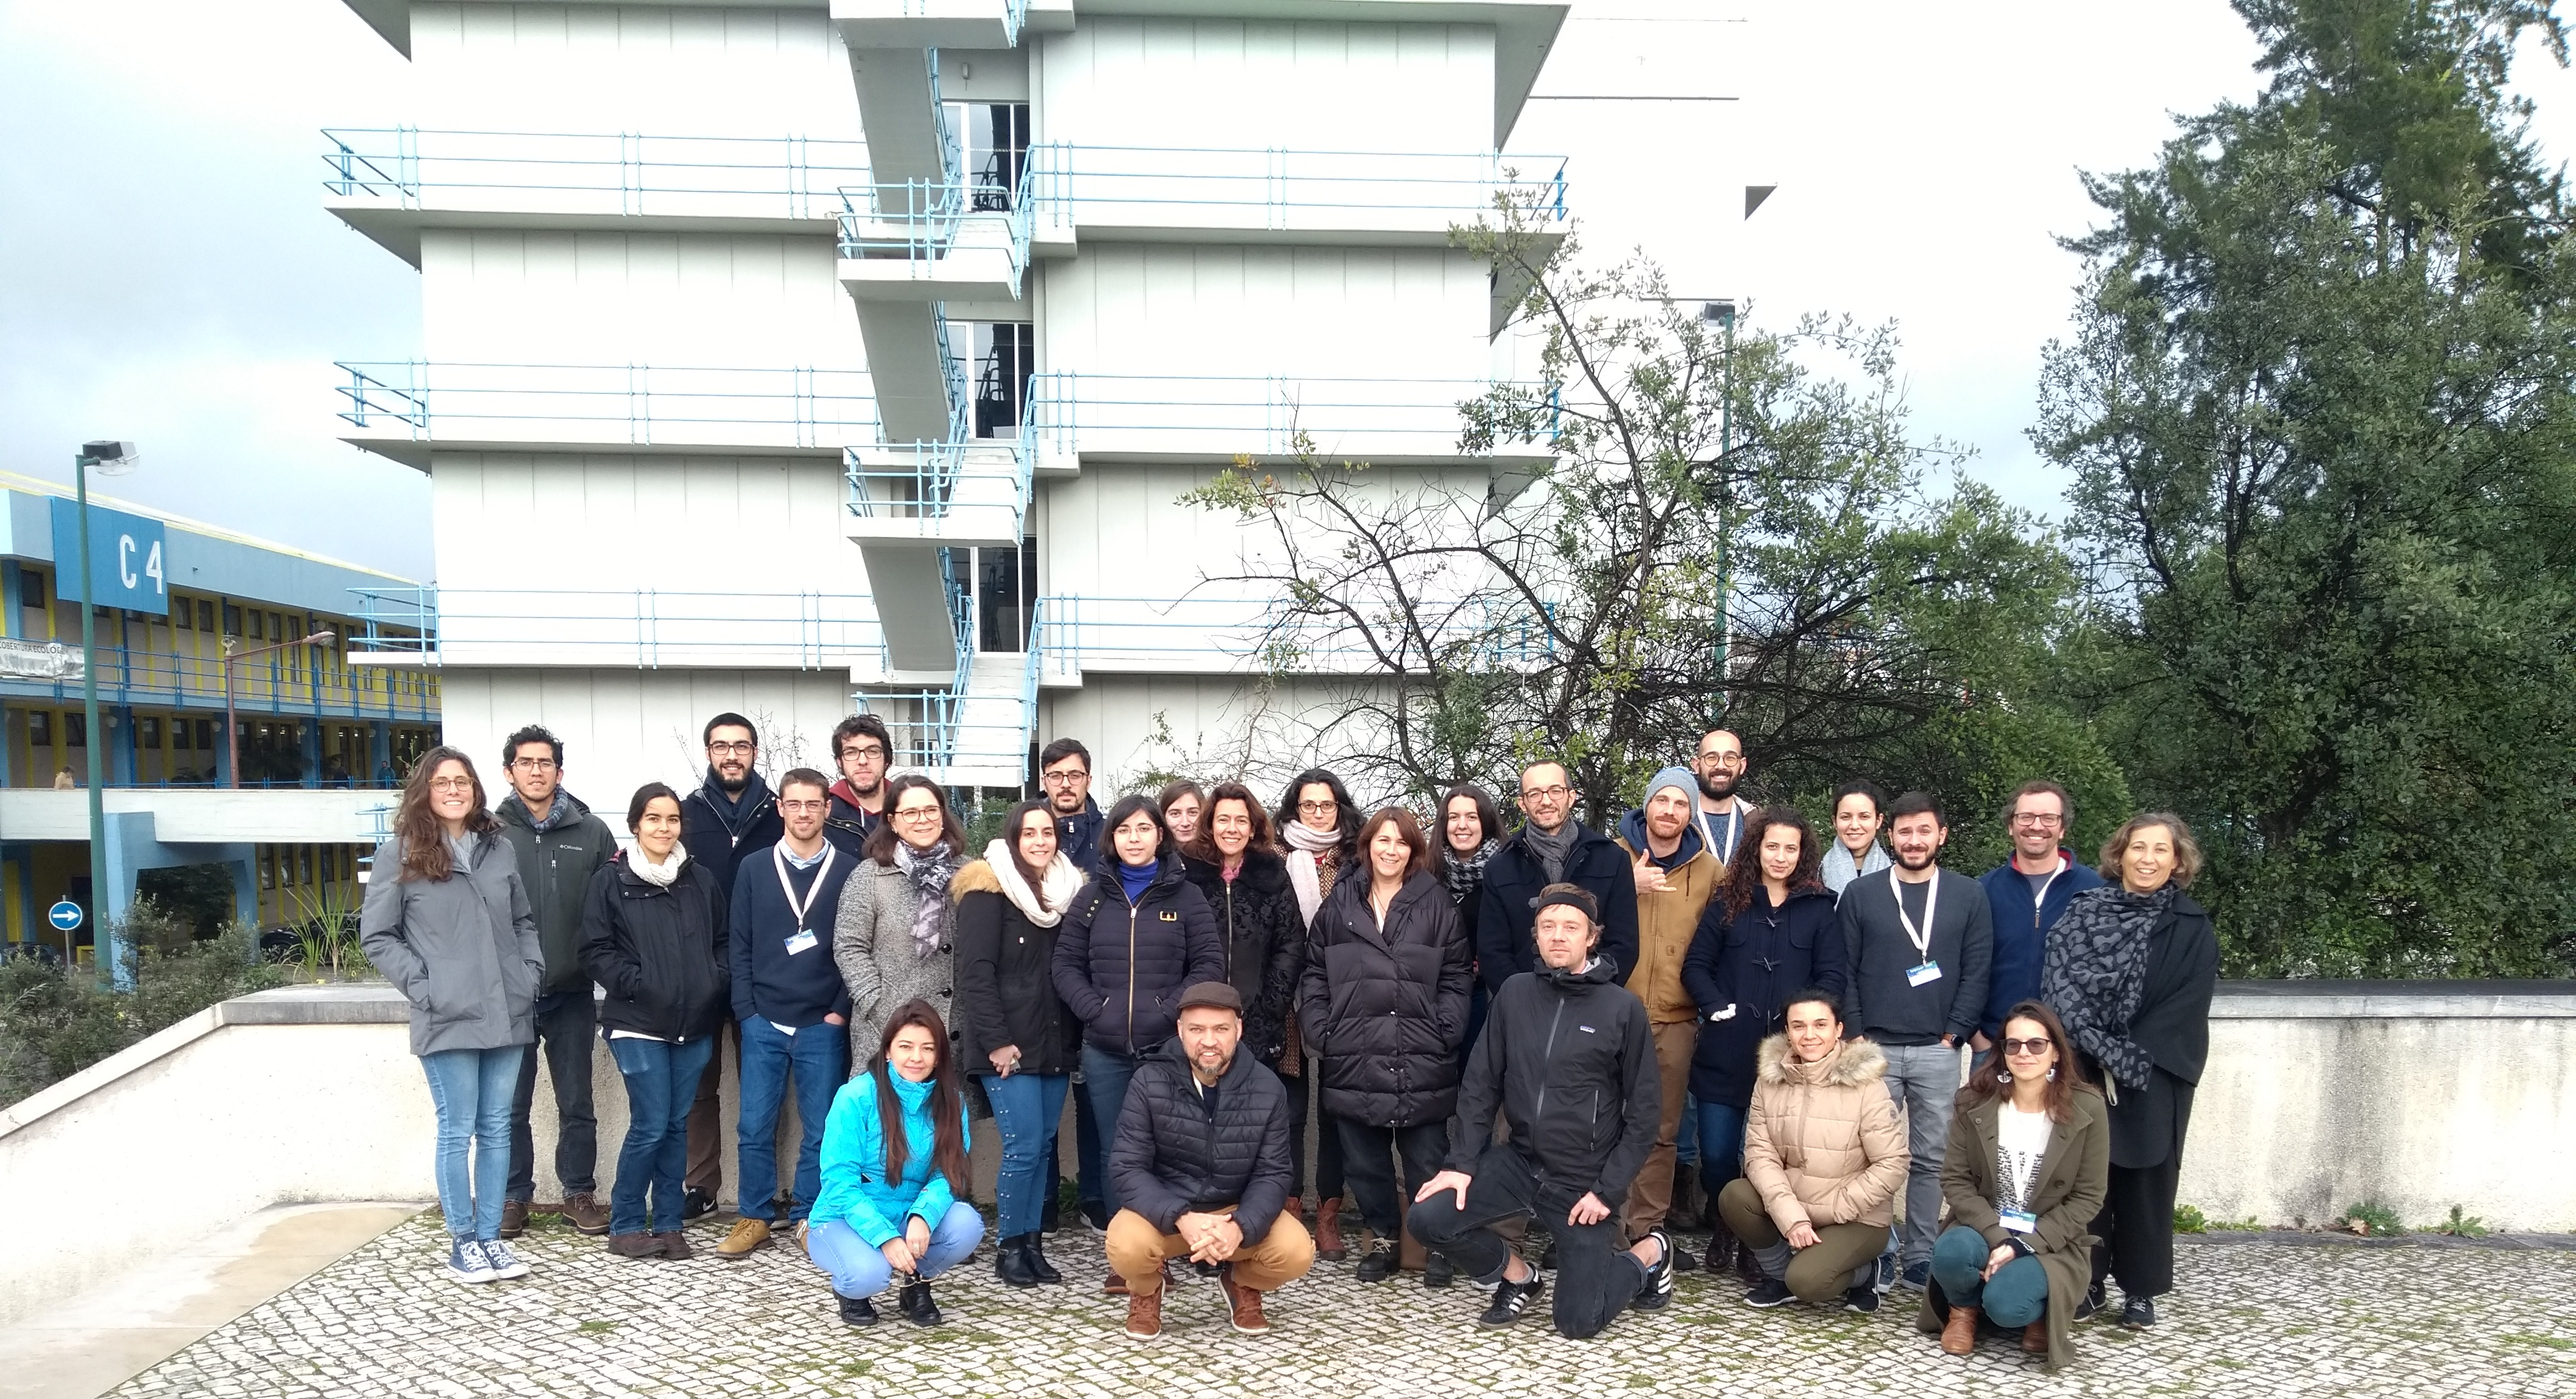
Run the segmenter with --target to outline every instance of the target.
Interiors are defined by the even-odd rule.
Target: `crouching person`
[[[1840,1302],[1855,1313],[1877,1311],[1876,1262],[1892,1220],[1892,1200],[1907,1178],[1910,1158],[1893,1100],[1885,1089],[1886,1056],[1868,1041],[1843,1042],[1839,1006],[1825,991],[1810,989],[1794,994],[1785,1009],[1785,1033],[1768,1037],[1758,1046],[1755,1082],[1746,1116],[1742,1174],[1723,1188],[1718,1205],[1730,1230],[1752,1253],[1763,1274],[1745,1297],[1756,1308],[1783,1305],[1793,1296],[1808,1303]]]
[[[1621,985],[1621,968],[1595,954],[1601,924],[1591,895],[1574,885],[1554,883],[1541,892],[1533,926],[1540,968],[1510,977],[1496,993],[1461,1086],[1449,1165],[1425,1183],[1408,1215],[1414,1236],[1496,1291],[1481,1325],[1510,1326],[1543,1290],[1539,1273],[1490,1226],[1533,1214],[1555,1235],[1559,1257],[1553,1321],[1561,1334],[1578,1339],[1598,1334],[1631,1302],[1650,1310],[1670,1301],[1672,1285],[1671,1239],[1658,1227],[1623,1251],[1615,1214],[1657,1139],[1663,1099],[1649,1018],[1641,1001]],[[1508,1142],[1490,1142],[1498,1107],[1512,1126]]]
[[[1177,1037],[1137,1067],[1116,1127],[1108,1168],[1120,1210],[1109,1223],[1105,1244],[1109,1263],[1129,1288],[1128,1335],[1144,1340],[1160,1335],[1165,1261],[1182,1256],[1217,1273],[1237,1332],[1267,1334],[1262,1295],[1307,1273],[1315,1259],[1313,1241],[1287,1205],[1293,1165],[1288,1096],[1277,1077],[1247,1053],[1238,1053],[1242,1027],[1242,998],[1228,982],[1212,981],[1189,986],[1179,998]]]
[[[962,1197],[971,1189],[968,1126],[958,1067],[951,1062],[949,1032],[930,1003],[916,998],[896,1008],[885,1025],[874,1061],[837,1091],[821,1144],[821,1191],[807,1217],[808,1256],[830,1276],[843,1321],[856,1327],[877,1321],[871,1298],[899,1278],[899,1310],[914,1326],[935,1326],[943,1320],[931,1294],[929,1281],[970,1256],[983,1234],[983,1219]]]

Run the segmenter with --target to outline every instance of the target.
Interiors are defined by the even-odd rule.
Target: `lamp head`
[[[123,475],[135,469],[140,461],[139,451],[135,442],[116,440],[99,440],[83,443],[80,455],[91,469],[103,475]]]
[[[336,632],[327,629],[319,631],[300,639],[297,644],[312,645],[328,644],[336,639]]]

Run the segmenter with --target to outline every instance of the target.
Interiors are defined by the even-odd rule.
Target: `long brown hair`
[[[1239,781],[1228,780],[1217,783],[1208,793],[1203,804],[1199,827],[1193,838],[1181,846],[1182,854],[1210,863],[1222,864],[1224,856],[1214,845],[1212,835],[1214,808],[1220,802],[1230,800],[1240,802],[1247,812],[1252,829],[1246,856],[1255,851],[1269,852],[1276,850],[1276,838],[1270,814],[1249,787]]]
[[[893,1087],[889,1060],[892,1041],[902,1029],[918,1025],[928,1033],[935,1047],[928,1108],[933,1130],[932,1161],[934,1169],[946,1175],[952,1190],[962,1196],[971,1191],[971,1170],[964,1140],[963,1101],[952,1066],[950,1037],[937,1011],[925,1000],[917,997],[898,1006],[887,1021],[873,1065],[881,1136],[884,1143],[884,1173],[888,1184],[901,1183],[909,1163],[910,1145],[903,1121],[904,1108]]]
[[[1029,863],[1020,848],[1020,839],[1028,816],[1034,813],[1043,817],[1051,830],[1055,829],[1055,817],[1048,802],[1041,798],[1022,801],[1013,806],[1005,816],[1000,831],[1000,837],[1007,850],[1009,861],[1042,909],[1054,912],[1045,892],[1045,870]]]
[[[472,784],[472,809],[465,818],[466,830],[477,835],[498,830],[498,824],[487,808],[485,790],[469,756],[458,748],[442,745],[431,749],[415,763],[404,785],[393,824],[401,843],[401,866],[398,882],[421,880],[442,882],[454,873],[453,855],[439,820],[430,807],[431,780],[448,760],[461,764]]]
[[[1763,836],[1771,827],[1785,825],[1797,830],[1800,838],[1800,858],[1785,884],[1793,894],[1809,887],[1822,887],[1819,873],[1821,854],[1816,835],[1799,812],[1783,806],[1766,806],[1756,810],[1746,824],[1724,877],[1723,892],[1728,918],[1740,917],[1751,904],[1755,892],[1764,886],[1759,850]]]
[[[1392,825],[1409,847],[1409,855],[1400,880],[1407,881],[1430,870],[1434,860],[1430,843],[1417,819],[1410,810],[1400,806],[1388,806],[1368,816],[1361,826],[1356,839],[1362,869],[1373,875],[1374,865],[1367,851],[1381,827]]]
[[[2056,1049],[2055,1074],[2044,1086],[2043,1106],[2050,1120],[2063,1123],[2070,1118],[2072,1096],[2082,1084],[2081,1071],[2073,1044],[2056,1012],[2036,1000],[2024,1000],[2013,1005],[2002,1019],[2003,1032],[2008,1035],[2013,1020],[2028,1020],[2040,1025]],[[1955,1111],[1963,1112],[1999,1100],[2009,1101],[2013,1091],[2003,1049],[1998,1041],[1995,1059],[1985,1068],[1972,1073],[1955,1100]]]
[[[909,791],[917,788],[929,791],[937,802],[941,817],[942,839],[953,853],[964,859],[966,835],[944,788],[930,778],[920,774],[906,774],[885,783],[881,823],[867,836],[861,854],[887,868],[896,868],[895,850],[900,838],[896,830],[895,814],[902,797]]]

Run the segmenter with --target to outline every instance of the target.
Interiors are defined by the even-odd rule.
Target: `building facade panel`
[[[835,247],[829,238],[763,234],[634,234],[432,229],[422,233],[423,358],[461,364],[865,368],[866,358],[851,307],[835,276]]]

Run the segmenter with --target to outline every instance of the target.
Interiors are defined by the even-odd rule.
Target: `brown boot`
[[[694,1256],[694,1251],[681,1230],[675,1229],[651,1234],[651,1238],[662,1245],[664,1258],[674,1260],[685,1260]]]
[[[1348,1249],[1342,1235],[1339,1220],[1342,1202],[1339,1197],[1323,1200],[1318,1209],[1316,1227],[1316,1249],[1318,1257],[1330,1261],[1342,1261],[1348,1257]]]
[[[1230,1308],[1232,1325],[1237,1332],[1248,1335],[1267,1335],[1271,1329],[1263,1312],[1262,1293],[1237,1282],[1232,1264],[1227,1264],[1219,1271],[1219,1281]]]
[[[592,1236],[605,1235],[609,1228],[609,1212],[590,1191],[566,1195],[560,1213],[579,1233]]]
[[[664,1256],[665,1245],[659,1236],[640,1231],[630,1233],[612,1234],[605,1245],[609,1251],[620,1256],[632,1258],[652,1258]]]
[[[2024,1329],[2021,1341],[2021,1351],[2031,1354],[2046,1354],[2050,1348],[2047,1321],[2043,1319],[2028,1324]]]
[[[1125,1330],[1128,1336],[1142,1340],[1157,1338],[1162,1330],[1161,1305],[1162,1295],[1159,1290],[1151,1294],[1131,1293]]]
[[[499,1230],[499,1237],[506,1240],[520,1238],[523,1232],[530,1212],[529,1202],[508,1198],[504,1203]]]
[[[1975,1307],[1953,1305],[1941,1335],[1940,1346],[1945,1353],[1962,1356],[1970,1355],[1975,1347],[1976,1332],[1980,1311]]]

